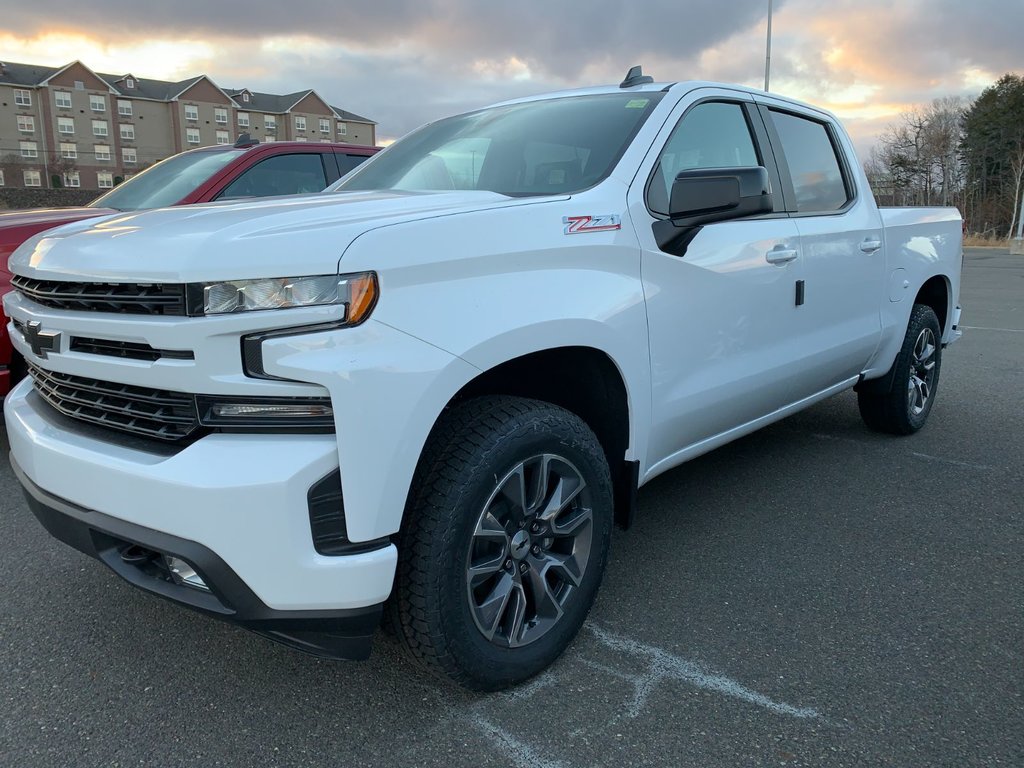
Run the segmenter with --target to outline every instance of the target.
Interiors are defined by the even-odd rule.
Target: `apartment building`
[[[139,77],[131,73],[116,75],[95,72],[78,60],[60,68],[0,62],[0,187],[75,187],[107,189],[140,169],[176,153],[197,147],[232,143],[244,132],[262,141],[281,140],[348,143],[374,146],[376,122],[333,106],[311,89],[284,95],[223,88],[203,74],[176,83]]]

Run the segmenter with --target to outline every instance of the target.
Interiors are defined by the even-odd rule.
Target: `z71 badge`
[[[564,231],[565,235],[618,230],[621,229],[621,220],[619,215],[610,214],[593,216],[588,215],[563,217]]]

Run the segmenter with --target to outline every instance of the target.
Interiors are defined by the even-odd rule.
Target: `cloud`
[[[78,57],[97,67],[160,77],[206,72],[222,85],[285,93],[311,86],[332,103],[378,121],[380,138],[393,138],[440,116],[531,93],[619,80],[630,65],[640,63],[659,80],[707,79],[763,85],[766,0],[633,0],[592,0],[586,4],[554,0],[382,0],[358,5],[307,0],[249,0],[241,11],[237,4],[187,0],[171,3],[139,3],[135,0],[54,0],[4,9],[3,26],[20,32],[22,45],[0,29],[0,58],[37,62],[34,52],[51,50],[53,46],[26,43],[30,37],[69,30],[92,41]],[[948,94],[974,94],[1005,71],[1022,71],[1018,38],[1024,26],[1024,4],[1017,0],[974,0],[969,4],[944,0],[775,0],[772,69],[773,90],[831,108],[866,131],[905,106]],[[165,47],[180,41],[182,55],[168,58]],[[118,67],[92,62],[86,54],[124,63]]]

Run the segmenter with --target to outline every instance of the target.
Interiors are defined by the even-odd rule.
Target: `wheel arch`
[[[931,277],[923,283],[914,300],[914,304],[923,304],[932,308],[938,318],[941,332],[944,337],[949,321],[949,315],[951,307],[951,283],[947,276],[940,274]]]
[[[631,438],[632,410],[626,380],[619,367],[605,351],[590,346],[561,346],[526,353],[494,365],[478,374],[453,395],[434,423],[435,429],[447,409],[471,398],[493,395],[506,395],[540,400],[562,407],[580,417],[593,431],[601,444],[610,468],[615,496],[615,520],[621,527],[628,527],[633,518],[639,474],[639,462],[626,459]]]

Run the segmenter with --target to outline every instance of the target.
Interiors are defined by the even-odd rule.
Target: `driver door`
[[[720,89],[702,89],[681,100],[629,190],[629,210],[642,246],[641,271],[648,316],[652,378],[652,428],[646,467],[655,473],[728,440],[730,431],[803,397],[795,364],[799,356],[799,325],[796,286],[802,268],[797,227],[785,211],[775,165],[760,117],[747,94]],[[658,230],[673,226],[668,220],[668,204],[672,181],[678,172],[691,169],[765,166],[772,182],[774,213],[708,224],[697,229],[688,242],[659,245]]]

